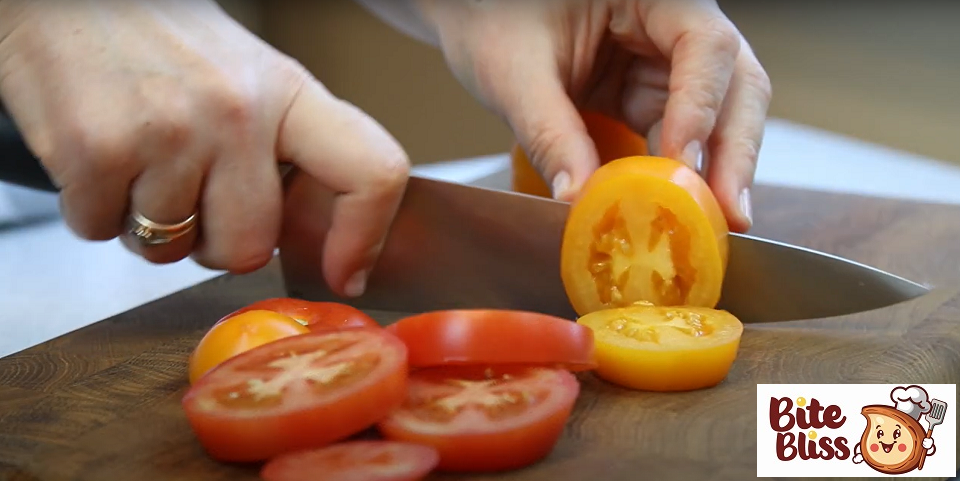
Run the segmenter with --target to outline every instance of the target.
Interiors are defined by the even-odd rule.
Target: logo
[[[956,384],[906,385],[883,385],[867,384],[849,385],[827,384],[784,385],[762,384],[757,387],[757,461],[759,477],[838,477],[895,476],[913,472],[916,476],[950,477],[956,476],[957,426],[955,413],[950,409],[956,402]]]

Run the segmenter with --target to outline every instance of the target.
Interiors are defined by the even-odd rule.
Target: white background
[[[898,384],[885,385],[861,384],[846,385],[830,384],[779,385],[775,384],[759,384],[757,388],[757,451],[758,477],[884,477],[865,463],[853,464],[853,448],[860,441],[867,419],[860,413],[863,406],[877,404],[895,406],[890,394]],[[835,430],[825,428],[816,430],[818,437],[828,436],[832,438],[845,437],[851,454],[846,460],[831,459],[803,460],[798,456],[788,462],[780,461],[776,454],[777,433],[770,426],[769,414],[771,397],[788,397],[794,400],[794,412],[797,398],[804,397],[808,404],[811,398],[816,398],[822,406],[835,405],[840,407],[846,419],[843,425]],[[955,477],[957,470],[957,421],[956,384],[921,384],[931,399],[938,399],[948,404],[944,422],[934,428],[933,437],[937,449],[934,455],[927,457],[922,471],[915,470],[900,476],[919,477]],[[925,418],[921,416],[920,424],[927,429]],[[806,431],[794,428],[791,432],[799,433]]]

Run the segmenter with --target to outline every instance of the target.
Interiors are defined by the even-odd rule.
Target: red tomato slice
[[[596,367],[594,340],[592,330],[569,320],[532,312],[504,310],[478,310],[448,310],[423,313],[402,319],[386,328],[401,339],[408,346],[410,367],[417,368],[450,365],[531,365],[562,368],[573,371],[589,370]]]
[[[535,368],[459,368],[428,369],[412,373],[408,385],[408,396],[404,405],[378,424],[378,429],[386,439],[433,446],[440,454],[438,469],[446,471],[483,472],[517,469],[537,462],[549,454],[560,437],[580,390],[579,384],[572,373],[559,369]]]
[[[319,449],[285,454],[270,460],[259,473],[263,481],[298,481],[321,478],[326,481],[416,481],[425,478],[436,466],[439,460],[438,452],[431,447],[413,444],[387,441],[351,441],[337,444]]]
[[[373,425],[402,403],[405,397],[407,376],[406,347],[398,339],[381,329],[358,328],[348,330],[313,333],[285,338],[254,348],[226,361],[207,373],[187,392],[182,403],[191,426],[199,440],[211,457],[223,461],[246,462],[260,461],[287,452],[320,447],[353,435]]]
[[[229,314],[222,319],[218,323],[247,311],[254,310],[266,310],[280,313],[293,318],[312,330],[324,330],[330,328],[378,327],[381,326],[363,311],[349,305],[333,302],[315,302],[292,298],[272,298],[259,301]]]

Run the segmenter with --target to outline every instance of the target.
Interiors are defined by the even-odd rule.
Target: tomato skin
[[[452,365],[484,365],[517,364],[561,367],[575,372],[596,368],[592,330],[566,319],[532,312],[488,309],[434,311],[406,317],[385,328],[408,345],[410,367],[415,368],[434,367]]]
[[[626,306],[638,301],[647,301],[660,305],[686,305],[714,307],[719,300],[728,259],[728,226],[716,199],[702,177],[683,163],[669,158],[639,156],[617,159],[599,168],[588,180],[573,203],[564,230],[561,251],[561,277],[570,302],[580,316],[603,309]],[[616,290],[607,288],[614,283],[618,284]],[[602,276],[605,285],[597,283]]]
[[[322,472],[324,481],[414,481],[421,480],[435,468],[440,458],[435,449],[420,445],[387,441],[347,441],[315,450],[301,451],[285,454],[268,461],[260,471],[261,478],[265,481],[298,481],[315,478]]]
[[[223,462],[251,462],[262,461],[284,453],[322,447],[354,435],[372,426],[402,404],[406,394],[407,370],[405,345],[381,328],[355,328],[346,330],[311,333],[279,340],[253,349],[228,360],[200,379],[184,396],[182,405],[192,429],[209,456]],[[276,383],[280,385],[279,395],[273,395],[267,387],[278,388]]]
[[[437,470],[451,472],[493,472],[517,469],[536,463],[551,453],[563,432],[581,388],[574,375],[567,370],[542,368],[504,367],[482,369],[478,367],[446,367],[421,370],[411,374],[408,397],[404,405],[378,424],[378,429],[385,439],[427,445],[436,448],[440,455]],[[491,378],[527,393],[540,401],[533,410],[527,410],[515,416],[497,420],[476,409],[459,411],[466,414],[447,421],[424,418],[441,409],[436,403],[438,399],[455,399],[457,381],[481,382]],[[513,392],[481,389],[476,399],[485,399],[490,392]],[[433,404],[425,416],[416,414],[425,404]],[[526,399],[526,395],[516,395],[513,402]]]
[[[581,110],[580,114],[589,135],[593,141],[598,153],[600,164],[603,165],[613,160],[629,156],[648,155],[648,146],[645,138],[634,132],[623,123],[597,112]],[[516,142],[510,151],[512,170],[512,191],[549,198],[552,197],[552,190],[535,168],[520,145]]]
[[[216,324],[205,334],[192,353],[189,360],[189,380],[192,385],[206,373],[221,363],[232,357],[261,345],[283,338],[308,333],[309,329],[287,316],[275,312],[263,310],[249,310],[240,315],[234,316],[226,322]]]
[[[379,327],[379,324],[364,312],[350,305],[333,302],[316,302],[293,298],[271,298],[256,302],[227,315],[220,322],[229,318],[250,310],[267,310],[277,312],[293,318],[312,330],[320,330],[332,328]]]
[[[625,308],[597,311],[580,318],[577,322],[594,329],[597,346],[598,367],[594,373],[602,379],[628,389],[661,392],[688,391],[713,387],[724,380],[736,359],[744,326],[736,317],[726,311],[694,307],[667,307],[647,305],[636,305]]]

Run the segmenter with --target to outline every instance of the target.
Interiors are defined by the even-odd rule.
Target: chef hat
[[[891,398],[895,403],[895,408],[904,413],[919,421],[921,415],[929,412],[930,408],[929,398],[927,392],[919,386],[913,385],[906,387],[897,387],[891,393]]]

